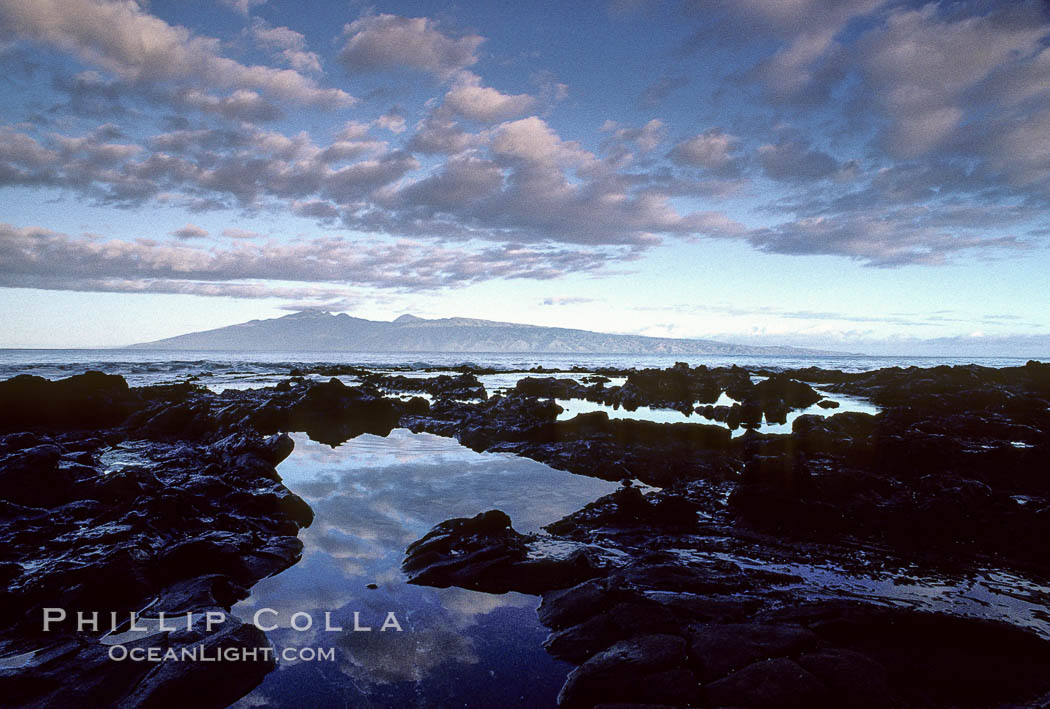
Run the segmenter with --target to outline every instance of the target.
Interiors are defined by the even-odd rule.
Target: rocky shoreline
[[[576,473],[625,482],[620,490],[547,527],[547,535],[521,535],[503,512],[481,510],[476,518],[448,521],[408,548],[404,568],[413,583],[542,596],[539,618],[551,630],[547,652],[576,665],[558,697],[561,706],[914,707],[1045,706],[1050,700],[1050,600],[1046,588],[1050,557],[1050,366],[1033,362],[1023,367],[992,369],[975,366],[880,370],[857,374],[811,368],[784,372],[706,367],[590,372],[582,379],[531,372],[503,394],[488,393],[473,370],[454,376],[410,377],[346,368],[361,384],[312,380],[310,371],[293,371],[277,387],[216,393],[188,384],[132,388],[119,376],[90,373],[55,382],[25,375],[0,383],[0,612],[0,696],[10,705],[227,706],[260,682],[274,662],[156,664],[111,662],[104,630],[78,630],[71,619],[44,634],[40,621],[45,608],[153,614],[226,612],[257,580],[295,564],[302,549],[296,534],[313,520],[310,507],[283,485],[274,467],[292,451],[291,431],[333,446],[363,433],[385,435],[397,427],[454,437],[473,450],[510,452]],[[135,641],[161,648],[246,648],[268,644],[261,630],[230,617],[211,631],[202,622]],[[983,615],[923,598],[934,578],[945,586],[994,574],[1007,578],[1000,595],[1024,609]],[[579,399],[630,410],[643,406],[688,412],[710,423],[663,424],[588,413],[563,422],[556,399]],[[882,409],[877,415],[835,412],[827,392],[866,398]],[[759,423],[779,422],[816,403],[829,415],[796,415],[786,436],[758,433]],[[717,407],[723,393],[735,403]]]

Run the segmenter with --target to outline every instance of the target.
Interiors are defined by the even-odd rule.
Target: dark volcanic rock
[[[68,427],[98,427],[116,424],[123,420],[138,402],[138,396],[130,390],[123,377],[93,371],[61,380],[53,381],[30,375],[20,375],[0,383],[0,430],[24,430],[45,426]]]
[[[743,623],[701,624],[690,627],[690,661],[701,680],[708,681],[722,677],[753,663],[770,658],[794,655],[817,647],[820,638],[812,632],[800,626],[777,624]]]
[[[68,401],[101,409],[93,421],[90,408],[73,415],[58,416],[42,405],[28,419],[47,433],[5,435],[0,463],[0,577],[4,582],[0,607],[0,655],[9,656],[35,651],[23,667],[0,669],[0,697],[19,706],[165,706],[178,705],[226,706],[257,684],[274,666],[273,659],[242,662],[122,662],[110,660],[100,639],[109,622],[79,632],[73,619],[78,610],[108,620],[111,612],[126,615],[150,605],[150,613],[195,613],[228,610],[253,583],[296,562],[302,549],[296,533],[313,519],[308,505],[281,485],[274,466],[291,452],[292,440],[283,434],[266,437],[238,423],[223,425],[215,419],[214,396],[184,387],[129,391],[121,378],[87,377],[65,392]],[[179,651],[198,646],[212,649],[270,647],[262,632],[231,619],[214,631],[167,632],[129,640],[126,646]],[[135,455],[136,463],[111,472],[99,467],[102,453]],[[64,609],[68,616],[43,633],[44,607]],[[67,427],[126,421],[124,428],[92,429],[88,436]]]
[[[543,594],[539,617],[552,631],[545,646],[553,656],[578,664],[561,692],[565,706],[666,705],[933,707],[1034,706],[1050,694],[1050,642],[1027,629],[957,615],[933,593],[911,597],[912,607],[894,607],[875,590],[859,594],[846,590],[902,578],[905,590],[930,578],[947,587],[998,574],[987,608],[1009,607],[1018,621],[1046,631],[1040,582],[1050,562],[1050,476],[1050,366],[1033,362],[1017,368],[947,367],[848,373],[814,370],[750,372],[738,367],[605,372],[628,379],[622,387],[546,377],[524,379],[506,395],[485,399],[471,370],[458,377],[369,377],[362,387],[294,379],[275,389],[214,394],[188,385],[128,389],[121,379],[92,374],[52,383],[30,377],[1,384],[0,461],[0,656],[40,650],[22,670],[0,670],[0,697],[30,705],[147,704],[220,680],[206,669],[194,680],[169,664],[155,669],[105,661],[97,635],[64,629],[43,637],[39,623],[44,606],[132,611],[157,597],[156,610],[228,609],[258,579],[295,562],[302,549],[295,534],[313,519],[308,505],[282,486],[274,466],[292,450],[284,431],[301,430],[333,446],[364,431],[384,436],[396,425],[456,438],[475,450],[511,452],[578,473],[614,480],[637,479],[660,489],[628,485],[545,528],[573,554],[543,555],[535,536],[518,534],[498,510],[443,523],[409,548],[404,567],[416,584]],[[731,439],[729,427],[613,419],[600,412],[558,422],[561,407],[547,398],[582,398],[614,406],[675,408],[750,429],[822,400],[807,382],[878,403],[880,414],[799,415],[787,436],[748,431]],[[258,639],[231,623],[220,636],[173,633],[140,642],[184,647],[203,642],[255,643]],[[227,701],[259,680],[269,667],[250,663],[215,696]],[[377,388],[432,392],[436,403],[385,398]],[[102,471],[102,461],[125,455],[136,461],[116,471]],[[714,406],[723,392],[737,401],[732,407]]]
[[[545,645],[552,655],[578,664],[562,691],[565,706],[652,705],[878,707],[1038,706],[1050,693],[1050,641],[1027,630],[999,623],[934,613],[919,599],[912,608],[857,603],[847,591],[853,578],[908,576],[925,567],[943,585],[945,573],[965,587],[994,563],[1025,578],[1040,579],[1050,558],[1043,540],[1050,531],[1050,483],[1044,471],[1050,440],[1050,366],[1032,364],[1002,371],[973,367],[846,374],[813,370],[773,373],[754,385],[745,369],[695,370],[685,367],[629,373],[627,385],[593,390],[568,380],[532,379],[517,388],[505,406],[462,406],[410,419],[412,427],[468,439],[480,449],[511,451],[572,471],[612,479],[635,477],[664,489],[644,492],[630,485],[545,528],[557,538],[619,554],[598,559],[590,581],[544,593],[538,616],[552,631]],[[625,407],[696,405],[704,385],[737,399],[736,406],[695,406],[697,413],[738,427],[786,419],[787,412],[822,401],[804,381],[820,382],[835,391],[874,399],[885,408],[877,416],[852,412],[795,418],[791,435],[744,434],[731,440],[725,428],[612,420],[600,412],[557,423],[552,415],[518,415],[542,407],[524,395],[587,398]],[[1014,593],[1036,605],[1046,598],[1020,584],[995,601],[1010,608]],[[455,583],[472,587],[468,566]],[[824,585],[828,574],[842,586]],[[1025,622],[1045,622],[1038,612]]]
[[[786,658],[777,658],[755,663],[705,687],[705,697],[708,705],[778,709],[806,709],[810,707],[830,706],[827,688],[815,677],[793,660]]]
[[[531,538],[514,531],[506,514],[498,510],[491,510],[470,518],[451,519],[438,525],[425,536],[408,547],[402,569],[409,574],[409,583],[439,587],[455,586],[493,593],[504,593],[511,590],[527,593],[539,593],[547,590],[571,586],[598,573],[586,551],[579,551],[564,559],[530,558],[528,545]]]
[[[666,634],[653,634],[622,641],[595,655],[570,673],[558,697],[559,706],[570,708],[579,707],[592,707],[602,702],[627,701],[638,703],[664,703],[670,700],[677,704],[692,704],[700,695],[700,685],[687,669],[680,668],[686,657],[686,643],[682,637]]]
[[[460,399],[487,399],[487,393],[474,373],[466,372],[454,377],[446,375],[428,378],[370,374],[363,376],[364,385],[392,391],[411,391],[426,392],[437,398]]]

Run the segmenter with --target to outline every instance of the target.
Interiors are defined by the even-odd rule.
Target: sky
[[[112,347],[314,308],[385,321],[407,312],[425,318],[460,316],[622,333],[817,347],[875,354],[1050,356],[1050,3],[1040,1],[748,0],[589,0],[585,2],[302,2],[287,0],[0,0],[0,347]]]

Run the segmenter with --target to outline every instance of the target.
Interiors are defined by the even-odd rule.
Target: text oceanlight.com
[[[237,662],[274,661],[279,658],[287,662],[335,661],[335,648],[287,647],[279,651],[273,647],[242,648],[238,647],[212,648],[201,645],[190,646],[177,649],[156,647],[143,648],[139,647],[128,648],[123,645],[112,645],[108,653],[109,659],[116,661],[128,660],[154,662],[178,661],[213,662]]]

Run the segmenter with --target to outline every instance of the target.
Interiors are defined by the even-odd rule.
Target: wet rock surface
[[[576,665],[558,698],[561,706],[908,707],[1044,706],[1050,698],[1050,645],[1047,526],[1050,515],[1050,366],[1031,362],[1026,367],[992,370],[973,366],[847,374],[817,370],[773,374],[756,383],[728,374],[721,384],[765,416],[812,405],[824,397],[801,380],[830,391],[868,398],[884,408],[878,415],[850,413],[796,416],[789,436],[748,432],[732,439],[726,430],[698,424],[652,424],[589,414],[559,422],[540,397],[608,399],[600,387],[553,379],[527,379],[506,397],[471,406],[449,404],[405,419],[409,426],[456,436],[480,449],[510,451],[579,473],[614,479],[632,477],[662,489],[646,490],[630,485],[545,528],[556,539],[592,556],[595,576],[567,589],[553,573],[541,594],[540,620],[551,629],[547,650]],[[676,408],[679,403],[718,398],[692,370],[680,367],[635,378],[639,404]],[[540,555],[543,542],[515,537],[514,555]],[[472,569],[469,549],[460,547],[456,556],[459,569]],[[970,605],[953,603],[967,589],[978,589]],[[442,576],[441,582],[469,586],[473,578]],[[500,587],[490,570],[478,570],[490,587]],[[532,576],[531,593],[544,586]]]
[[[292,452],[293,442],[283,431],[308,430],[316,439],[335,444],[362,432],[389,433],[408,404],[386,399],[370,388],[349,388],[335,381],[219,395],[187,385],[130,389],[120,376],[90,373],[55,382],[23,376],[0,384],[0,574],[0,697],[7,706],[226,706],[250,690],[276,665],[272,656],[258,655],[235,661],[122,661],[110,659],[111,637],[122,636],[126,648],[205,655],[271,647],[263,632],[227,614],[255,582],[297,562],[303,547],[296,534],[314,519],[311,508],[283,485],[274,467]],[[163,613],[179,631],[129,633],[131,612],[147,627]],[[223,615],[211,628],[201,625],[209,612]]]
[[[413,583],[540,595],[539,619],[550,628],[547,652],[574,665],[558,700],[563,706],[910,707],[1042,706],[1050,697],[1050,546],[1050,366],[1032,362],[1026,367],[897,369],[855,374],[812,369],[784,372],[678,366],[665,370],[607,371],[583,381],[534,372],[503,395],[488,395],[472,371],[417,379],[335,364],[325,375],[351,374],[362,384],[308,380],[298,373],[273,388],[215,393],[188,384],[131,388],[119,377],[91,373],[56,382],[24,376],[0,384],[0,697],[16,706],[171,705],[225,706],[255,685],[273,666],[272,661],[203,664],[112,662],[107,656],[108,611],[197,615],[195,625],[126,641],[164,649],[262,647],[266,636],[232,618],[209,630],[198,622],[206,611],[227,611],[258,580],[297,562],[301,547],[296,534],[313,520],[309,506],[283,486],[274,467],[291,452],[290,430],[333,446],[363,433],[386,435],[396,426],[453,437],[474,450],[515,453],[579,474],[626,481],[621,489],[546,527],[546,534],[520,534],[498,509],[444,523],[409,548],[404,568]],[[662,424],[591,413],[560,422],[557,400],[575,398],[626,408],[648,407],[705,412],[711,423]],[[877,415],[836,411],[831,396],[863,397],[882,408]],[[791,434],[731,433],[790,417]],[[43,608],[68,609],[70,618],[43,633]],[[75,627],[76,610],[100,611],[100,629]],[[385,391],[426,392],[433,400],[386,397]],[[826,415],[797,414],[816,403]]]
[[[485,389],[473,372],[464,372],[457,376],[441,375],[434,377],[409,377],[402,375],[392,375],[370,374],[365,376],[362,381],[367,385],[391,391],[424,392],[438,398],[471,399],[484,399],[488,397]]]

